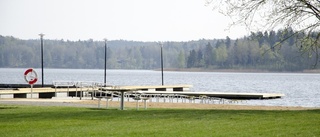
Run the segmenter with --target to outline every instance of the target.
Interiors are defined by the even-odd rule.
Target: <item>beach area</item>
[[[212,104],[190,103],[175,103],[153,102],[148,102],[147,100],[147,109],[155,108],[168,109],[205,109],[228,110],[305,110],[320,109],[316,107],[301,107],[281,106],[266,106],[256,105],[222,104]],[[90,100],[84,99],[86,100],[70,99],[0,99],[0,105],[20,105],[43,106],[51,106],[74,107],[81,107],[94,108],[98,108],[99,101],[95,99],[96,100]],[[108,108],[111,109],[118,109],[120,105],[120,101],[109,101]],[[125,109],[136,109],[137,102],[133,101],[129,102],[125,102]],[[100,104],[100,108],[102,109],[106,109],[106,102],[105,100],[101,100]],[[144,103],[141,101],[139,101],[139,108],[140,110],[144,109]]]

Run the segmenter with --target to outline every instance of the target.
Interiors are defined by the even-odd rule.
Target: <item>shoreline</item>
[[[260,106],[250,105],[228,104],[210,104],[188,103],[173,103],[153,102],[147,102],[147,108],[151,108],[172,109],[193,109],[216,110],[309,110],[320,109],[320,108],[314,107],[303,107],[281,106]],[[13,105],[17,105],[40,106],[58,106],[79,107],[83,107],[98,108],[98,100],[87,100],[65,99],[0,99],[0,104]],[[120,102],[118,101],[109,101],[109,108],[113,109],[118,108],[119,108]],[[136,109],[136,102],[126,102],[125,100],[125,108]],[[106,101],[102,99],[101,104],[101,108],[105,109],[106,107]],[[144,109],[144,103],[141,101],[139,101],[139,107],[141,110]]]
[[[195,68],[185,68],[181,69],[177,68],[164,68],[164,71],[184,72],[220,72],[233,73],[231,72],[238,73],[316,73],[320,73],[320,69],[319,69],[311,70],[313,69],[298,71],[273,71],[257,69],[213,69]],[[156,69],[153,71],[161,71],[161,69]]]

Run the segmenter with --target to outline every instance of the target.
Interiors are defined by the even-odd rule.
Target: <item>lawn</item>
[[[115,109],[100,109],[84,108],[62,107],[26,106],[0,105],[0,137],[27,136],[95,136],[163,136],[167,137],[170,136],[174,137],[181,136],[185,137],[190,136],[197,136],[201,137],[208,136],[242,136],[246,137],[251,136],[306,136],[311,137],[320,135],[320,110],[278,111],[242,110],[212,110],[178,109],[158,109],[138,110],[130,109],[122,111]]]

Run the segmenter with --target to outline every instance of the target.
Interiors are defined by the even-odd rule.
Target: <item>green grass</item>
[[[137,111],[132,109],[122,111],[114,109],[96,109],[84,108],[62,107],[24,106],[0,105],[0,137],[25,136],[119,136],[163,136],[167,137],[170,136],[174,137],[181,136],[197,136],[201,137],[208,136],[276,136],[306,136],[311,137],[320,135],[320,110],[286,111],[270,111],[248,110],[204,110],[182,109],[157,109],[141,110]]]

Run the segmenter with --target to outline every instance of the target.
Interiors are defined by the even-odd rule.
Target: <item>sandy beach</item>
[[[226,104],[211,104],[189,103],[174,103],[152,102],[147,102],[147,108],[164,108],[173,109],[171,108],[178,109],[206,109],[229,110],[299,110],[320,109],[318,108],[298,107],[276,106],[256,106],[248,105]],[[88,100],[68,99],[0,99],[0,104],[19,105],[23,105],[46,106],[60,106],[81,107],[98,108],[98,100]],[[119,108],[121,102],[117,101],[109,101],[109,108]],[[125,108],[136,108],[137,103],[135,102],[125,102]],[[101,108],[106,108],[106,102],[105,100],[101,100],[100,105]],[[139,101],[139,109],[144,109],[144,103],[141,101]]]

